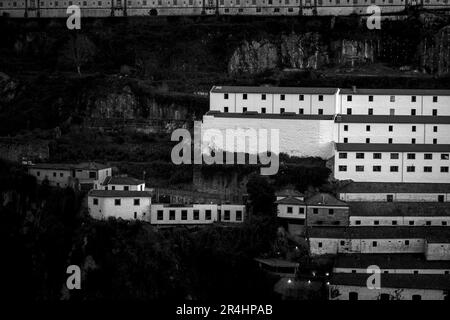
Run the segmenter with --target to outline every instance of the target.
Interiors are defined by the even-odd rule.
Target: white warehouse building
[[[279,147],[276,151],[302,157],[320,157],[326,159],[333,159],[334,177],[340,180],[350,179],[361,182],[443,183],[450,181],[449,167],[450,137],[450,90],[410,89],[357,89],[285,87],[271,87],[213,86],[210,92],[210,111],[203,118],[201,129],[203,133],[210,129],[225,131],[229,129],[279,129]],[[208,136],[201,144],[221,149]],[[225,150],[231,152],[237,150]]]

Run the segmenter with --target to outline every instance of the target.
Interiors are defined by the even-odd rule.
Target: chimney
[[[356,93],[357,87],[356,86],[352,86],[352,91],[355,95]]]

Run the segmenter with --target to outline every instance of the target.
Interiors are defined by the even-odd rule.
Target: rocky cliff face
[[[436,35],[431,38],[425,39],[421,42],[418,52],[420,57],[420,64],[421,68],[425,71],[439,76],[444,75],[450,73],[450,25],[440,29]]]
[[[253,74],[277,68],[316,69],[323,66],[329,61],[328,54],[324,45],[321,41],[319,33],[306,33],[304,34],[296,34],[284,35],[279,39],[265,39],[257,41],[244,41],[233,53],[228,64],[228,70],[230,74],[248,73]]]
[[[236,48],[231,57],[228,64],[228,70],[230,74],[238,74],[245,73],[254,74],[275,69],[301,69],[299,70],[311,69],[316,70],[324,67],[328,65],[334,65],[362,63],[373,63],[376,59],[379,53],[380,46],[379,41],[373,40],[353,40],[343,39],[330,42],[325,42],[320,33],[311,33],[297,34],[293,33],[288,35],[284,35],[278,39],[269,39],[246,41]]]

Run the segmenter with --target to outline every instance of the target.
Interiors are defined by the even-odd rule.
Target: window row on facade
[[[382,170],[382,166],[380,165],[373,165],[372,168],[372,172],[381,172]],[[365,170],[365,166],[363,165],[356,165],[355,167],[355,171],[358,172],[364,172]],[[428,173],[434,172],[433,171],[433,167],[431,166],[424,166],[423,168],[423,172]],[[399,166],[389,166],[389,171],[392,172],[399,172]],[[406,166],[406,171],[409,172],[416,172],[416,166]],[[443,173],[448,173],[449,171],[449,167],[447,166],[441,166],[440,168],[440,172]],[[347,172],[348,166],[346,165],[339,165],[339,171],[343,172]]]
[[[382,159],[382,153],[380,152],[369,153],[361,152],[358,152],[354,153],[354,159],[365,159],[367,154],[367,158],[376,159]],[[433,157],[433,153],[424,153],[423,155],[423,159],[426,160],[438,160],[436,159],[445,160],[449,160],[450,158],[450,154],[448,153],[435,154],[435,157]],[[416,153],[407,153],[405,157],[409,160],[416,160]],[[346,152],[339,152],[339,156],[338,154],[339,159],[348,159],[348,153]],[[391,160],[395,160],[399,159],[399,153],[390,153],[389,157]]]
[[[156,219],[159,221],[167,220],[171,221],[180,220],[192,220],[196,221],[200,220],[200,210],[196,209],[192,210],[192,215],[190,215],[188,210],[182,209],[177,217],[177,210],[156,210]],[[222,217],[223,221],[231,221],[231,210],[223,210],[223,215]],[[204,220],[212,220],[212,210],[208,209],[204,211]],[[235,219],[237,221],[242,221],[243,217],[243,212],[237,209]],[[219,209],[218,213],[219,217],[221,215],[221,211]]]
[[[350,221],[352,226],[353,224],[357,226],[361,225],[368,226],[384,226],[388,225],[397,226],[401,225],[404,226],[448,226],[448,220],[441,220],[437,221],[433,220],[424,220],[422,224],[418,221],[414,220],[408,220],[406,224],[401,224],[400,225],[399,220],[393,219],[392,221],[391,219],[389,224],[380,220],[375,219],[371,219],[369,224],[368,220],[357,220],[351,219]]]

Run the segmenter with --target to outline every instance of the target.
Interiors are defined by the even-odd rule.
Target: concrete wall
[[[47,178],[50,186],[59,187],[65,188],[69,186],[72,173],[70,169],[64,170],[45,169],[33,168],[29,168],[28,173],[36,178],[37,182],[40,184]]]
[[[243,93],[228,93],[228,99],[226,99],[224,93],[220,93],[210,92],[210,110],[225,112],[225,108],[228,107],[228,112],[237,113],[245,112],[243,108],[247,108],[246,111],[254,111],[259,113],[280,114],[281,108],[286,112],[293,112],[297,114],[314,115],[319,114],[319,109],[322,109],[324,115],[331,115],[335,114],[336,95],[320,95],[323,100],[319,101],[319,94],[263,94],[248,93],[246,100]],[[265,107],[265,113],[261,110]],[[282,101],[282,95],[285,97]]]
[[[425,252],[425,243],[424,239],[345,239],[323,238],[309,238],[310,248],[311,254],[316,255],[346,253],[421,253]],[[407,246],[405,241],[410,241]],[[374,242],[376,242],[376,246],[374,246]]]
[[[92,183],[94,184],[96,180],[103,181],[107,176],[111,176],[112,174],[112,169],[110,168],[106,168],[104,169],[96,170],[76,169],[75,170],[75,176],[79,181],[81,184],[86,183]],[[95,178],[90,178],[90,173],[95,173]]]
[[[133,197],[98,197],[88,196],[88,208],[91,216],[97,219],[105,219],[109,217],[121,218],[128,220],[132,220],[136,219],[141,220],[148,220],[150,215],[151,198],[143,196]],[[120,199],[121,205],[115,205],[115,199]],[[134,204],[134,199],[139,199],[139,205]],[[98,204],[94,205],[94,199],[98,199]]]
[[[441,274],[441,275],[450,273],[450,269],[415,269],[411,268],[405,269],[398,269],[380,268],[381,272],[382,273],[386,273],[384,272],[395,274],[413,274],[416,272],[420,274],[432,274],[437,275]],[[361,273],[366,274],[367,272],[367,268],[346,268],[341,267],[343,268],[335,268],[333,269],[333,273]],[[406,266],[404,267],[408,267],[410,266]]]
[[[440,216],[379,216],[350,216],[350,226],[415,226],[450,226],[450,217]],[[396,224],[392,223],[396,220]]]
[[[349,216],[349,207],[331,207],[311,206],[307,206],[307,225],[310,226],[318,225],[327,226],[348,226]],[[315,208],[317,211],[317,213],[314,213]],[[332,212],[332,214],[329,213]]]
[[[428,124],[412,123],[408,124],[402,123],[372,123],[368,118],[367,122],[361,123],[348,123],[342,122],[336,123],[338,132],[337,138],[337,142],[343,143],[346,137],[348,143],[366,143],[366,139],[369,138],[371,143],[389,143],[389,139],[391,138],[393,143],[412,143],[412,139],[415,139],[415,143],[420,144],[433,144],[433,142],[440,144],[450,144],[450,124]],[[389,131],[389,126],[392,126],[392,131]],[[437,129],[437,133],[433,131]]]
[[[267,129],[269,135],[271,129],[279,129],[279,151],[285,153],[302,157],[315,156],[327,159],[333,155],[333,130],[334,124],[333,120],[319,120],[285,119],[253,118],[239,117],[241,118],[204,116],[202,126],[202,133],[209,129],[216,129],[222,132],[223,137],[227,136],[225,135],[226,129],[254,129],[258,132],[258,129]],[[201,140],[203,147],[211,146],[220,147],[218,143],[212,139],[205,138]],[[260,152],[267,150],[267,143],[262,143]],[[238,147],[244,148],[240,143]],[[231,152],[235,150],[227,150]],[[299,143],[300,139],[302,143]]]
[[[450,260],[450,243],[426,243],[425,248],[426,248],[425,255],[427,260]]]
[[[433,102],[433,96],[424,96],[416,95],[416,102],[412,102],[411,95],[396,95],[392,103],[390,95],[373,95],[373,102],[369,102],[369,95],[350,95],[352,100],[353,101],[347,101],[347,94],[341,94],[341,107],[340,114],[347,114],[347,109],[351,109],[353,115],[359,114],[364,115],[368,115],[368,109],[372,107],[374,115],[390,115],[390,110],[395,109],[395,115],[411,115],[411,109],[416,109],[416,115],[432,115],[432,109],[438,109],[437,115],[442,116],[446,116],[450,115],[450,109],[447,107],[450,103],[450,96],[438,96],[438,102]]]
[[[277,207],[277,216],[280,218],[305,219],[306,219],[306,205],[300,205],[282,204],[278,204]],[[288,213],[288,208],[290,208],[291,212],[292,213]]]
[[[388,294],[401,300],[412,300],[413,295],[420,295],[422,300],[444,300],[444,290],[413,289],[405,289],[389,288],[383,287],[380,289],[370,289],[366,287],[358,286],[332,285],[330,287],[330,293],[334,291],[340,294],[336,297],[329,296],[331,300],[349,300],[349,292],[358,292],[358,300],[380,300],[380,294]]]
[[[408,159],[407,155],[414,152],[398,152],[398,159],[391,159],[391,153],[387,152],[381,152],[381,159],[373,159],[373,154],[378,152],[362,152],[364,155],[364,159],[359,159],[355,157],[358,152],[336,152],[335,159],[335,178],[341,180],[350,179],[354,181],[365,182],[409,182],[432,183],[447,183],[450,179],[450,172],[444,173],[440,171],[442,167],[450,167],[450,160],[447,159],[441,160],[441,154],[448,155],[448,153],[442,152],[437,152],[431,153],[433,160],[424,160],[425,152],[415,152],[415,159]],[[372,167],[376,165],[381,165],[381,172],[374,172]],[[407,172],[407,166],[415,166],[415,172]],[[424,166],[432,166],[432,172],[424,172]],[[339,153],[347,153],[347,159],[339,158]],[[398,172],[391,172],[391,166],[398,166]],[[364,167],[364,171],[356,171],[356,165]],[[338,167],[342,165],[347,166],[347,171],[343,171]]]
[[[393,202],[437,202],[440,196],[444,196],[444,202],[450,202],[450,193],[339,193],[339,199],[343,201],[350,202],[354,201],[355,202],[362,201],[383,202],[387,202],[387,196],[390,195],[393,197]]]

